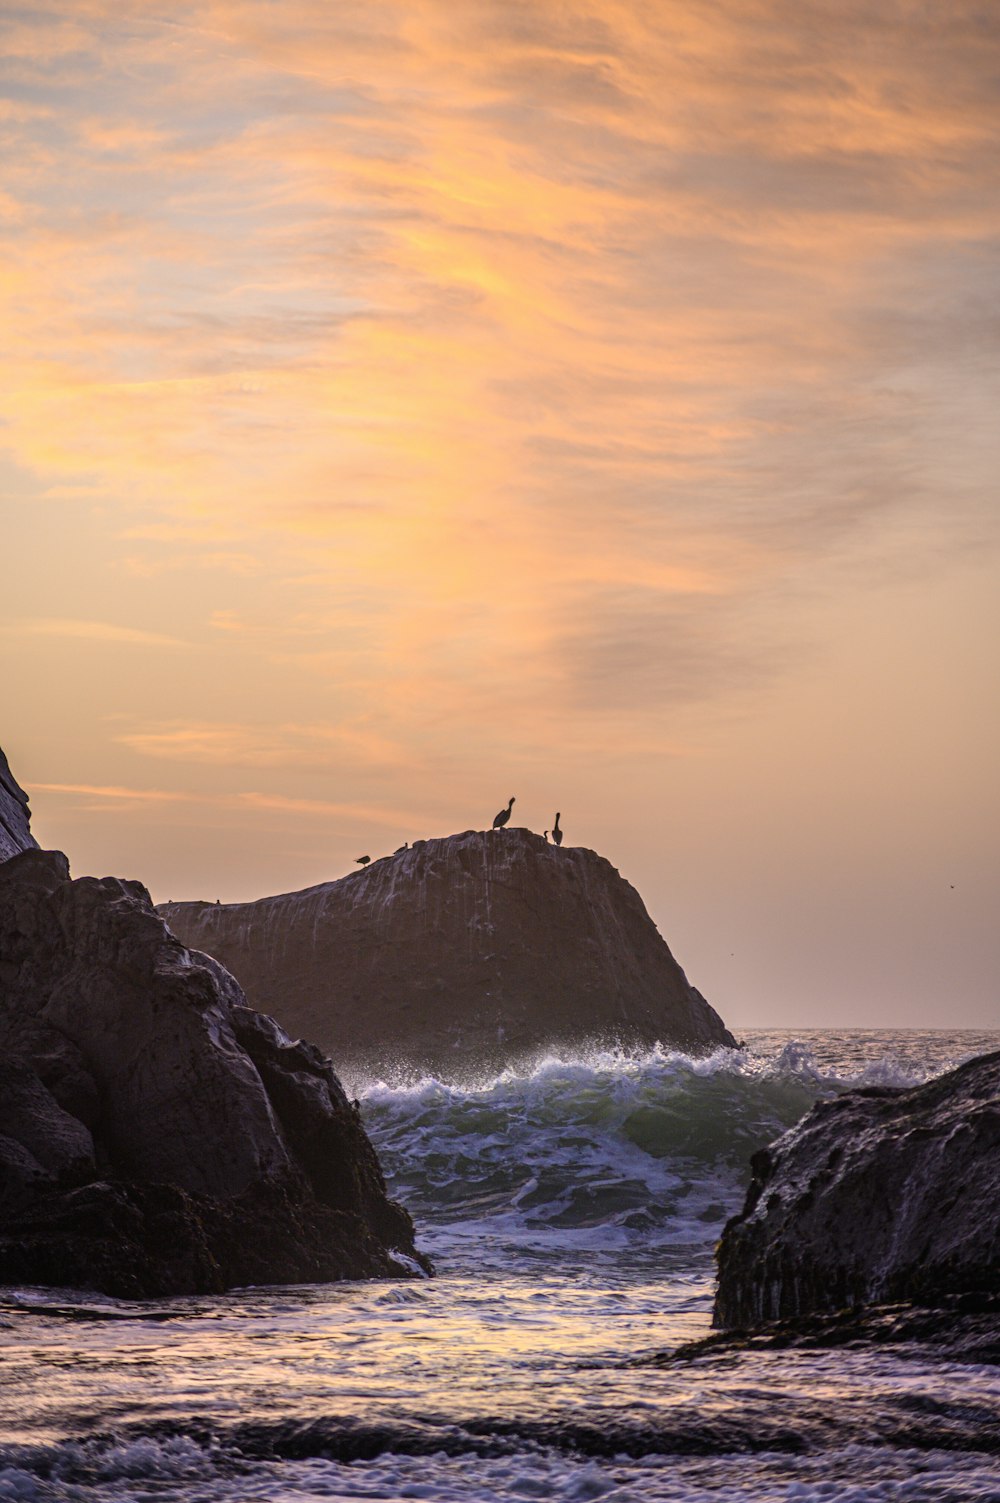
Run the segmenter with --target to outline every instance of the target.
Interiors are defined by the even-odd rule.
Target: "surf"
[[[710,1253],[724,1221],[742,1203],[750,1155],[792,1126],[818,1101],[860,1085],[912,1085],[934,1072],[930,1065],[880,1055],[854,1071],[823,1064],[810,1044],[792,1039],[776,1050],[720,1049],[702,1058],[660,1047],[632,1052],[601,1046],[536,1056],[460,1083],[431,1075],[407,1081],[373,1078],[357,1084],[362,1112],[392,1187],[425,1229],[432,1225],[439,1257],[444,1241],[453,1254],[461,1243],[494,1245],[503,1257],[576,1251],[615,1252],[654,1246],[662,1252]]]

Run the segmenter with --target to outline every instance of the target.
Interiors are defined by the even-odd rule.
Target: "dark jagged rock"
[[[969,1294],[943,1296],[932,1306],[903,1303],[870,1305],[770,1322],[748,1330],[729,1328],[671,1350],[635,1360],[634,1366],[668,1367],[713,1358],[731,1359],[740,1353],[793,1349],[867,1348],[875,1345],[910,1349],[923,1360],[932,1357],[943,1361],[1000,1366],[1000,1293],[977,1292]]]
[[[409,1215],[389,1198],[375,1153],[328,1060],[309,1044],[291,1041],[273,1021],[248,1007],[236,982],[212,959],[186,950],[158,917],[142,884],[114,879],[71,878],[65,856],[26,847],[0,866],[0,1281],[87,1287],[126,1297],[219,1291],[235,1284],[362,1278],[417,1270]]]
[[[0,863],[26,849],[37,848],[37,843],[30,831],[30,819],[27,796],[19,786],[11,773],[6,757],[0,748]]]
[[[22,1204],[38,1190],[76,1183],[96,1176],[93,1138],[83,1123],[62,1108],[33,1069],[15,1057],[0,1061],[0,1212],[5,1206]]]
[[[883,1088],[854,1091],[815,1107],[803,1121],[751,1160],[753,1178],[743,1211],[726,1225],[719,1251],[715,1322],[718,1326],[753,1328],[770,1321],[890,1301],[906,1301],[930,1307],[954,1295],[1000,1295],[1000,1052],[978,1057],[918,1088],[901,1091]]]
[[[584,848],[555,848],[528,830],[517,828],[422,841],[337,881],[247,904],[171,903],[158,908],[182,941],[212,954],[240,979],[253,1006],[278,1013],[289,1027],[337,1050],[340,1062],[383,1067],[390,1057],[442,1071],[454,1071],[554,1044],[601,1040],[631,1045],[662,1044],[700,1051],[735,1043],[718,1016],[686,978],[633,889],[607,860]]]

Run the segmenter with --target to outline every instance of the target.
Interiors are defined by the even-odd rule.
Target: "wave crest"
[[[639,1053],[596,1047],[573,1054],[544,1054],[468,1086],[429,1077],[403,1085],[374,1081],[363,1088],[364,1115],[396,1193],[420,1220],[456,1238],[547,1248],[583,1239],[592,1247],[642,1243],[654,1233],[657,1245],[712,1246],[722,1222],[741,1202],[750,1155],[799,1120],[815,1102],[855,1085],[913,1085],[928,1072],[902,1062],[880,1059],[847,1076],[821,1063],[810,1045],[792,1040],[773,1053],[724,1049],[702,1058],[659,1047]]]

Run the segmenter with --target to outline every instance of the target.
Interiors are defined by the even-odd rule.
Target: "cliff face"
[[[24,850],[37,848],[37,844],[30,832],[28,798],[17,783],[10,771],[6,757],[0,748],[0,863]]]
[[[309,1044],[293,1043],[271,1019],[248,1007],[237,982],[212,959],[186,950],[170,932],[139,882],[71,877],[64,855],[28,848],[0,863],[0,1281],[96,1288],[125,1296],[217,1291],[234,1284],[370,1277],[415,1269],[412,1223],[404,1210],[389,1200],[375,1153],[328,1060]]]
[[[158,908],[181,940],[213,954],[240,979],[253,1006],[278,1012],[288,1029],[309,1035],[325,1047],[336,1041],[340,1059],[379,1067],[392,1057],[439,1070],[459,1069],[554,1043],[595,1039],[706,1050],[734,1042],[719,1017],[688,981],[649,917],[638,894],[605,859],[584,848],[555,848],[530,831],[516,828],[428,840],[332,883],[247,904],[177,903]]]
[[[887,1301],[911,1301],[925,1306],[958,1294],[1000,1295],[1000,1052],[974,1059],[948,1074],[912,1090],[862,1089],[815,1107],[803,1121],[751,1160],[753,1179],[742,1214],[729,1221],[721,1242],[715,1320],[722,1327],[756,1326],[762,1322]]]

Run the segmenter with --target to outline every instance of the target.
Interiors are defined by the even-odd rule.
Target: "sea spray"
[[[941,1063],[880,1057],[852,1071],[822,1063],[808,1042],[786,1039],[776,1050],[722,1049],[702,1058],[659,1048],[634,1053],[604,1048],[538,1056],[485,1078],[457,1085],[431,1076],[402,1085],[373,1080],[358,1084],[365,1119],[394,1189],[423,1227],[432,1222],[435,1257],[472,1258],[552,1257],[583,1244],[593,1255],[638,1256],[652,1250],[659,1259],[710,1253],[725,1219],[739,1207],[745,1189],[750,1156],[800,1119],[815,1102],[857,1085],[915,1085]]]
[[[0,1499],[46,1503],[251,1503],[311,1503],[318,1499],[431,1497],[439,1503],[507,1503],[528,1498],[658,1503],[997,1503],[1000,1391],[995,1364],[954,1364],[917,1342],[817,1350],[746,1348],[676,1363],[647,1361],[709,1334],[713,1287],[711,1249],[727,1195],[741,1200],[747,1170],[738,1161],[752,1139],[781,1130],[798,1107],[855,1085],[913,1084],[972,1054],[1000,1048],[1000,1035],[841,1032],[823,1035],[747,1034],[748,1049],[701,1060],[659,1052],[540,1060],[479,1082],[355,1083],[397,1195],[418,1194],[422,1246],[433,1244],[439,1277],[232,1291],[220,1296],[129,1303],[83,1292],[23,1289],[0,1292]],[[636,1200],[656,1217],[661,1187],[685,1183],[692,1185],[657,1226],[612,1201],[634,1183]],[[567,1180],[575,1165],[589,1189],[590,1218]],[[414,1159],[423,1144],[439,1161],[428,1169]]]

